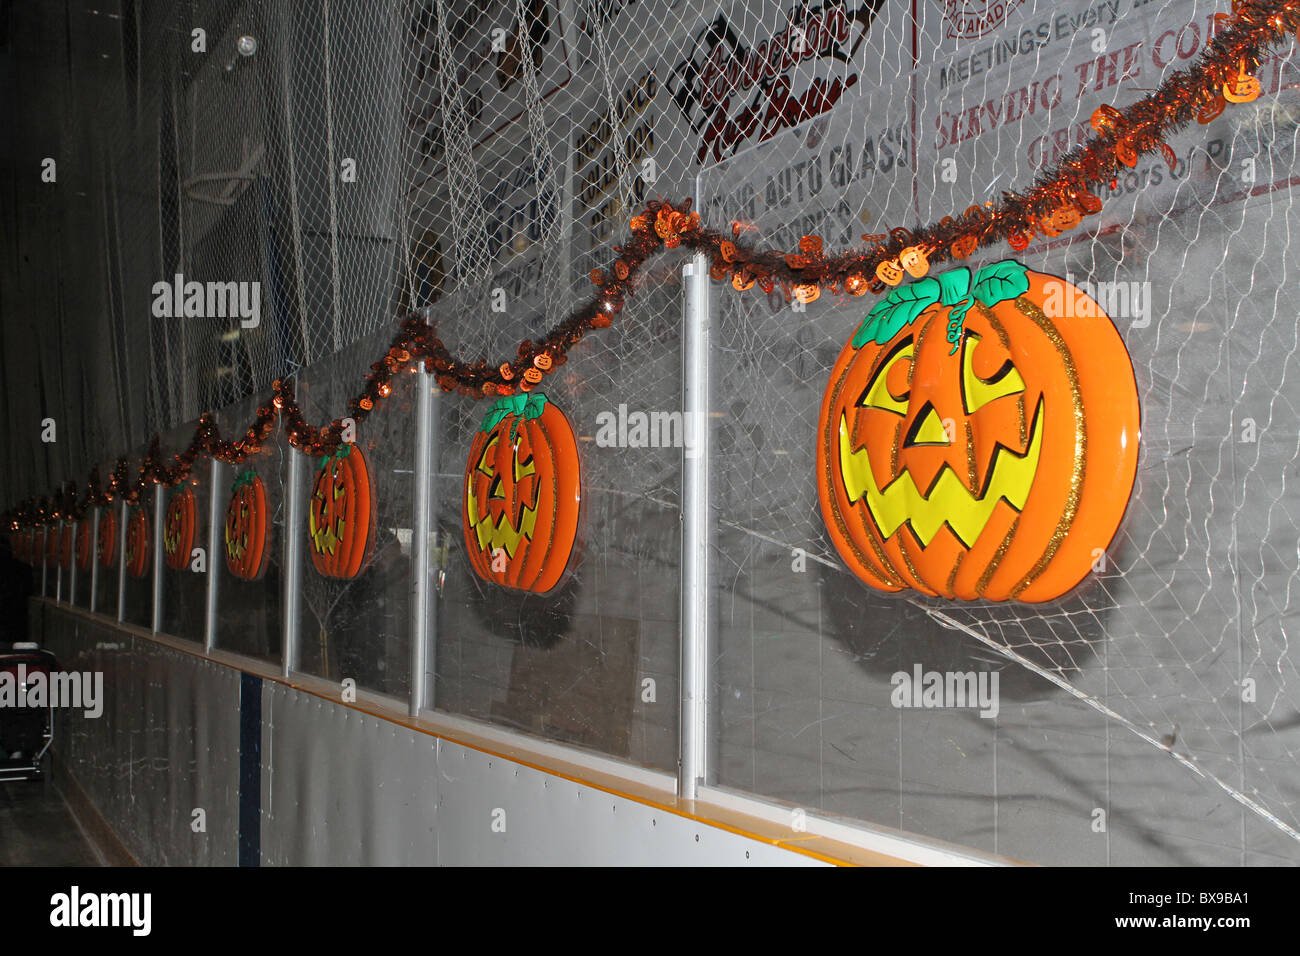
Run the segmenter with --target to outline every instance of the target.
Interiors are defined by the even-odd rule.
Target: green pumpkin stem
[[[990,308],[1003,301],[1016,298],[1028,290],[1027,268],[1016,260],[1007,259],[981,267],[973,276],[968,267],[959,267],[935,276],[927,276],[896,288],[868,312],[852,339],[853,348],[860,348],[872,341],[883,345],[890,341],[901,329],[915,321],[926,309],[935,304],[953,307],[951,318],[956,321],[959,335],[967,311],[975,299]]]
[[[238,475],[233,482],[231,490],[232,495],[237,493],[244,486],[252,485],[257,476],[255,470],[246,470]]]
[[[349,456],[353,447],[351,443],[344,442],[340,444],[336,451],[331,454],[326,454],[320,459],[317,471],[323,471],[329,467],[331,460],[337,459],[341,460]]]
[[[539,392],[517,394],[500,398],[495,402],[488,412],[478,430],[483,433],[489,433],[504,419],[513,415],[516,419],[512,424],[509,438],[513,441],[520,420],[531,420],[541,417],[548,401],[545,395]]]

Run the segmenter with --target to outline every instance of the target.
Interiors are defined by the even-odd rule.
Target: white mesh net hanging
[[[267,389],[270,381],[391,325],[404,308],[425,309],[453,353],[502,362],[522,338],[538,338],[591,293],[590,270],[607,268],[630,216],[646,198],[692,199],[707,223],[766,247],[792,251],[807,233],[836,250],[897,227],[925,225],[1028,184],[1088,130],[1097,105],[1125,105],[1200,54],[1223,8],[1203,0],[820,2],[661,0],[332,0],[308,5],[268,2],[182,6],[156,26],[159,44],[181,44],[176,78],[158,82],[175,130],[158,137],[161,163],[159,273],[264,283],[262,325],[157,328],[173,361],[152,364],[152,423],[170,426]],[[714,571],[718,616],[718,783],[1015,854],[1036,833],[1067,839],[1099,807],[1122,827],[1163,835],[1168,856],[1144,857],[1106,836],[1104,859],[1295,860],[1300,826],[1300,692],[1289,634],[1297,622],[1295,320],[1290,307],[1299,94],[1290,49],[1261,69],[1262,96],[1174,139],[1175,163],[1148,156],[1103,197],[1104,209],[1080,228],[1015,255],[1036,271],[1137,286],[1147,305],[1116,321],[1134,363],[1143,414],[1137,485],[1118,537],[1087,588],[1043,606],[881,598],[844,571],[823,529],[813,478],[814,433],[829,368],[871,301],[823,298],[797,314],[781,296],[714,285]],[[678,262],[651,262],[635,307],[574,349],[563,386],[581,427],[604,408],[663,409],[680,387]],[[889,673],[916,663],[941,670],[1003,667],[1004,712],[993,724],[959,713],[926,726],[889,709]],[[591,449],[599,493],[677,507],[680,462]],[[675,538],[629,548],[647,563],[646,600],[675,605],[673,578]],[[1015,816],[953,809],[954,793],[1011,802]],[[212,56],[186,59],[194,26],[207,25]],[[791,573],[794,550],[806,552],[812,571]],[[483,409],[465,403],[463,426],[472,430]],[[174,170],[179,198],[166,201],[166,169]],[[256,54],[238,52],[243,35],[257,37]],[[979,262],[1013,255],[984,249]]]

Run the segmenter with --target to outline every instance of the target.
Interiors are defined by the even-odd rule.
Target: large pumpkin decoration
[[[910,589],[950,598],[1042,602],[1065,594],[1086,576],[1117,531],[1133,487],[1137,463],[1139,404],[1131,361],[1116,328],[1099,306],[1071,284],[1007,260],[977,270],[961,268],[898,288],[874,308],[838,357],[821,408],[816,456],[817,482],[823,516],[832,541],[853,572],[872,587],[887,591]]]
[[[97,550],[100,563],[103,567],[112,569],[116,564],[118,548],[116,521],[116,508],[106,508],[101,511],[98,527],[98,537]]]
[[[575,547],[581,494],[576,440],[566,416],[542,394],[536,392],[500,398],[485,418],[472,443],[466,471],[463,522],[467,550],[475,572],[484,580],[515,589],[545,594],[560,582]]]
[[[188,484],[169,498],[164,517],[162,536],[165,561],[168,567],[177,570],[185,570],[188,566],[194,545],[196,518],[196,503],[192,488]]]
[[[232,496],[226,512],[224,530],[227,567],[234,576],[247,580],[258,580],[266,570],[269,549],[267,545],[269,534],[266,493],[261,479],[252,471],[245,471],[237,477],[232,487]]]
[[[374,505],[369,468],[360,447],[345,443],[333,454],[322,458],[317,469],[309,505],[309,537],[311,557],[316,570],[324,576],[343,579],[352,579],[360,570],[374,537]]]
[[[78,523],[76,533],[76,562],[79,570],[85,571],[90,569],[92,561],[92,550],[91,546],[92,532],[92,520],[84,519]]]
[[[145,577],[149,570],[150,542],[150,533],[149,520],[144,506],[131,507],[127,520],[124,561],[127,572],[133,577],[140,578]]]

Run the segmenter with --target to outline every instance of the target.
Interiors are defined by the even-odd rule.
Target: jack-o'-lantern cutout
[[[535,392],[499,399],[485,418],[472,443],[466,471],[463,522],[467,550],[475,572],[485,580],[519,590],[546,593],[554,589],[563,576],[576,544],[581,490],[576,440],[566,416],[542,394]]]
[[[92,550],[91,546],[92,530],[92,519],[84,519],[78,523],[76,533],[76,562],[79,570],[85,571],[90,569],[92,561]]]
[[[100,516],[98,527],[97,553],[101,566],[111,569],[116,566],[118,547],[116,519],[116,506],[102,509]]]
[[[196,503],[192,488],[188,485],[171,496],[168,502],[164,517],[162,536],[165,562],[170,569],[183,570],[188,567],[194,545],[196,521]]]
[[[60,530],[58,560],[59,566],[64,569],[70,569],[72,565],[72,526],[71,522],[65,522]]]
[[[360,570],[374,535],[374,502],[368,465],[360,447],[344,443],[334,454],[323,457],[318,466],[309,505],[309,539],[312,561],[317,571],[328,578],[352,579]]]
[[[227,567],[234,576],[247,580],[258,580],[266,570],[268,554],[268,508],[264,485],[254,471],[245,471],[238,476],[232,486],[232,496],[226,512],[224,531]]]
[[[964,267],[896,289],[872,310],[833,368],[821,410],[816,458],[819,499],[831,540],[851,569],[870,586],[887,591],[910,589],[950,598],[1042,602],[1062,595],[1083,580],[1118,529],[1134,484],[1140,410],[1131,361],[1112,322],[1096,303],[1071,284],[1007,260],[972,272]]]
[[[125,552],[124,559],[127,572],[132,576],[138,578],[144,577],[149,570],[150,532],[148,516],[143,505],[131,508],[127,519]]]

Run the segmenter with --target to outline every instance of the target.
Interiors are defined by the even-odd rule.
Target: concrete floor
[[[102,862],[76,822],[62,796],[48,779],[36,781],[0,783],[0,866],[101,866]]]

